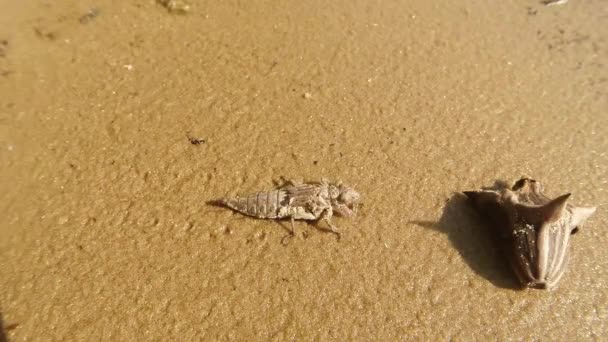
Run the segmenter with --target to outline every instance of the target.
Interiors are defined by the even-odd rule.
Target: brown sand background
[[[604,0],[571,1],[565,5],[547,7],[536,1],[192,1],[188,15],[173,15],[153,1],[0,1],[0,40],[6,40],[0,59],[0,309],[8,340],[293,340],[500,339],[583,340],[608,338],[608,173],[608,7]],[[492,184],[496,179],[515,181],[522,173],[543,181],[550,196],[572,191],[574,205],[599,205],[598,211],[572,241],[570,268],[555,291],[513,291],[513,280],[474,212],[453,193]],[[334,221],[343,232],[342,241],[303,222],[297,225],[298,235],[287,247],[280,244],[286,225],[248,218],[208,205],[204,201],[231,194],[269,188],[282,177],[308,180],[341,179],[363,193],[364,203],[356,220],[338,218]],[[82,24],[78,19],[93,7],[99,9],[99,16]],[[186,136],[206,140],[193,146]]]

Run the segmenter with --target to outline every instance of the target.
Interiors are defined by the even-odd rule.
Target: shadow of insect
[[[15,323],[5,325],[2,313],[0,313],[0,342],[7,342],[8,340],[7,336],[7,332],[13,330],[17,328],[19,324]]]

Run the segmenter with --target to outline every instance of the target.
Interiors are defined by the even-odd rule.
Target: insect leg
[[[336,234],[338,240],[340,240],[341,236],[340,232],[338,231],[336,226],[331,223],[331,218],[333,214],[331,207],[330,207],[323,212],[323,216],[322,217],[323,219],[330,228],[332,232],[332,233]]]
[[[288,179],[283,176],[279,176],[281,177],[279,178],[281,183],[275,181],[275,184],[281,188],[285,188],[286,187],[302,185],[303,183],[294,179]]]
[[[343,204],[336,204],[338,205],[334,205],[337,213],[338,212],[341,215],[347,217],[353,216],[355,214],[356,210],[352,210],[347,206]]]
[[[293,216],[289,217],[291,218],[291,235],[294,236],[295,234],[295,220]]]
[[[281,240],[281,244],[286,245],[286,240],[295,236],[295,221],[293,216],[290,216],[291,222],[291,232],[283,237]]]

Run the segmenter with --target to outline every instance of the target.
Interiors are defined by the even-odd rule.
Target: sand
[[[608,171],[608,8],[603,0],[574,1],[549,7],[535,1],[191,1],[188,14],[175,14],[153,1],[3,1],[0,15],[0,73],[0,309],[5,338],[12,341],[97,340],[487,340],[598,340],[608,338]],[[596,213],[572,240],[570,267],[555,291],[516,290],[512,275],[476,213],[457,194],[502,180],[512,182],[524,174],[543,182],[550,197],[571,191],[573,205],[599,206]],[[299,180],[340,179],[363,194],[363,204],[356,219],[335,218],[343,239],[301,222],[287,247],[280,243],[289,223],[251,219],[204,203],[214,198],[273,187],[282,177]]]

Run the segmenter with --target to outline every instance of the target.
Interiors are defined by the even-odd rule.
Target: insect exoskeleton
[[[278,189],[261,191],[250,194],[224,198],[216,202],[248,216],[265,219],[272,219],[291,218],[291,236],[295,231],[294,220],[316,220],[323,219],[334,233],[339,237],[337,229],[331,221],[334,212],[344,216],[351,216],[357,212],[357,207],[360,200],[360,194],[350,187],[344,185],[340,182],[333,184],[325,180],[320,182],[302,183],[291,181]]]
[[[596,208],[590,207],[575,207],[568,204],[570,193],[551,199],[542,194],[542,187],[540,183],[532,179],[522,178],[514,184],[511,189],[505,188],[501,189],[464,192],[480,214],[487,218],[513,269],[522,285],[535,288],[549,289],[554,287],[559,281],[564,273],[568,262],[570,237],[594,212]]]

